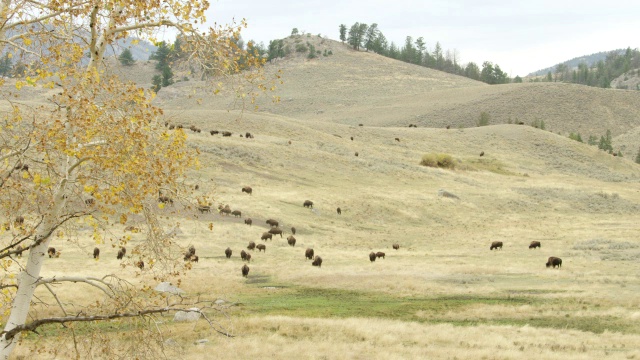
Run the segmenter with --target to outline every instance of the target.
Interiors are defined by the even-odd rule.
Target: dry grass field
[[[225,338],[210,330],[206,323],[174,324],[169,316],[165,317],[166,355],[176,358],[383,359],[437,358],[448,359],[639,359],[640,350],[640,165],[632,163],[631,154],[619,159],[565,137],[570,130],[601,135],[608,128],[632,150],[640,147],[640,92],[596,89],[562,84],[519,84],[492,86],[344,48],[341,44],[314,38],[317,49],[331,48],[334,55],[309,61],[299,56],[267,66],[285,70],[280,105],[263,101],[258,112],[227,111],[231,98],[204,98],[197,106],[199,81],[182,82],[160,91],[157,101],[165,106],[167,121],[202,127],[202,134],[188,133],[189,145],[200,150],[202,167],[192,172],[191,183],[202,185],[196,194],[212,193],[218,203],[242,211],[242,218],[197,213],[190,204],[178,202],[165,210],[164,228],[174,231],[181,246],[195,245],[200,259],[179,286],[191,296],[227,300],[229,317],[217,318],[235,337]],[[62,250],[63,256],[46,264],[43,276],[74,274],[80,269],[95,276],[113,273],[136,280],[138,271],[130,265],[122,268],[109,244],[103,246],[101,259],[95,262],[90,255],[94,244],[82,227],[75,235],[54,240],[53,246]],[[249,277],[241,277],[239,252],[268,229],[267,218],[277,219],[286,233],[266,242],[266,252],[253,251]],[[32,348],[57,341],[55,328],[41,336],[29,335],[16,352],[18,357],[33,358]],[[452,154],[456,166],[452,171],[418,165],[424,153]],[[509,117],[523,121],[544,120],[549,131],[505,123]],[[308,246],[324,259],[321,268],[313,267],[303,254]],[[498,125],[473,127],[481,111],[488,111]],[[544,267],[550,255],[564,259],[560,270]],[[286,245],[291,226],[297,227],[295,248]],[[71,294],[75,299],[90,301],[93,295],[91,291]],[[233,137],[210,136],[208,130],[232,131]],[[369,252],[385,251],[386,257],[370,263]],[[492,241],[503,241],[503,250],[488,250]],[[441,189],[459,196],[459,200],[438,196]],[[62,347],[57,357],[71,357],[72,348]],[[542,242],[541,249],[527,249],[533,240]],[[122,236],[123,228],[113,228],[110,237]],[[227,246],[234,250],[231,260],[223,256]],[[245,185],[253,187],[253,195],[240,192]],[[302,206],[306,199],[314,201],[313,210]],[[253,218],[253,226],[243,224],[246,217]],[[143,241],[145,234],[140,232],[133,241]],[[250,131],[255,139],[238,137]]]

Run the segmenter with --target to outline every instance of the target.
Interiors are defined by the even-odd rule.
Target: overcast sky
[[[212,0],[207,16],[209,23],[229,23],[232,18],[248,20],[249,27],[243,31],[243,38],[268,44],[270,40],[284,38],[295,28],[313,34],[320,34],[335,40],[339,40],[339,24],[346,24],[348,29],[354,22],[375,23],[389,41],[403,46],[406,36],[424,37],[430,52],[438,40],[444,49],[458,50],[462,63],[473,61],[479,65],[488,60],[498,65],[512,77],[521,76],[578,56],[621,48],[640,48],[640,0],[619,0],[612,3],[606,1],[542,0],[535,1],[457,0],[439,1],[397,0],[393,1],[361,0],[324,1],[318,0],[279,1],[251,0]]]

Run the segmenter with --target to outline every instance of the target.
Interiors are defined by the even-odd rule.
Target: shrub
[[[440,153],[438,154],[431,153],[423,155],[420,164],[424,166],[451,169],[455,169],[455,162],[452,156],[448,154]]]
[[[308,59],[312,59],[317,57],[316,51],[314,46],[312,44],[308,43],[307,43],[309,50]]]
[[[640,147],[636,156],[635,161],[636,163],[640,164]]]
[[[296,50],[296,52],[304,52],[308,51],[308,49],[306,45],[302,44],[297,44],[295,48]]]
[[[578,133],[570,133],[569,138],[576,141],[580,142],[584,142],[583,141],[580,134]]]
[[[122,51],[118,58],[122,65],[126,66],[130,66],[134,64],[136,62],[135,61],[132,55],[132,52],[127,48]]]
[[[477,123],[477,126],[485,126],[489,125],[490,119],[490,115],[486,112],[481,112],[479,119]]]
[[[291,34],[291,36],[299,35],[299,30],[297,28],[293,28]]]

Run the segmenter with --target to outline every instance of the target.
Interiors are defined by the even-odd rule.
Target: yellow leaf
[[[28,38],[24,38],[23,40],[24,44],[28,46],[31,45],[32,41],[32,40]]]
[[[213,223],[210,223],[209,225],[209,229],[212,230],[213,230]]]
[[[164,209],[164,203],[158,203],[159,210],[160,209]]]

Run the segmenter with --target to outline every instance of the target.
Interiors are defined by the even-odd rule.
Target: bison
[[[305,257],[310,260],[313,259],[314,255],[314,250],[311,248],[307,248],[305,252]]]
[[[170,197],[162,195],[158,197],[158,202],[160,202],[164,204],[168,204],[173,205],[173,201]]]
[[[95,259],[99,259],[100,249],[96,247],[95,247],[93,251],[93,258]]]
[[[293,247],[295,246],[296,240],[294,236],[289,236],[287,239],[288,244]]]
[[[400,142],[400,139],[396,137],[395,140],[395,141]]]
[[[222,134],[223,137],[231,137],[232,133],[227,131],[223,131]]]
[[[250,262],[251,258],[252,255],[249,253],[247,253],[245,259],[247,262]]]
[[[296,233],[296,228],[295,227],[291,227],[291,231],[294,236]]]
[[[135,263],[135,266],[141,269],[141,270],[144,269],[144,262],[141,260],[140,260]]]
[[[279,226],[279,222],[275,220],[271,219],[267,219],[269,220],[266,220],[267,225],[268,224],[272,227],[277,227]]]
[[[126,253],[126,249],[125,247],[121,247],[117,254],[117,259],[120,260],[124,257]]]
[[[89,198],[85,200],[84,199],[85,205],[89,206],[93,206],[95,203],[95,199],[91,198]]]
[[[385,253],[383,252],[377,252],[376,255],[377,258],[383,258],[384,260],[385,256]]]
[[[17,245],[15,249],[17,257],[21,258],[22,256],[22,252],[24,251],[22,246],[21,245]]]
[[[546,262],[546,267],[549,268],[549,267],[556,268],[557,266],[558,270],[560,268],[562,264],[562,260],[560,258],[554,257],[549,257],[548,260],[547,264]]]
[[[192,255],[189,260],[193,262],[197,262],[196,263],[199,261],[199,257],[196,255]]]
[[[241,217],[241,211],[237,210],[235,210],[230,213],[236,217]]]
[[[312,263],[312,266],[316,266],[321,267],[322,262],[322,258],[319,256],[315,256],[315,258]]]
[[[230,258],[232,254],[232,250],[229,248],[228,247],[225,251],[225,254],[226,258]]]
[[[481,157],[484,156],[485,152],[484,154],[484,151],[482,151],[479,156]]]
[[[337,214],[340,215],[341,215],[341,209],[339,206],[337,209]]]
[[[304,207],[307,208],[313,208],[313,202],[309,200],[305,200],[303,204]]]
[[[252,225],[252,219],[250,218],[248,218],[244,220],[244,223],[250,226]]]
[[[219,133],[219,131],[213,130],[211,130],[210,133],[211,135],[215,135]]]
[[[18,226],[24,224],[24,217],[22,216],[18,216],[16,217],[14,222],[16,226]]]
[[[377,261],[376,260],[376,253],[372,252],[369,254],[369,258],[371,262]]]
[[[354,137],[352,136],[350,138],[352,142],[354,139]]]
[[[268,240],[272,240],[272,234],[267,232],[264,232],[261,237],[261,240],[265,241]]]
[[[201,212],[201,213],[205,213],[206,212],[211,213],[211,207],[207,205],[198,205],[197,210]]]
[[[398,246],[400,245],[396,243],[392,245],[392,248],[396,250],[398,250],[400,246]]]
[[[252,133],[247,132],[246,131],[245,138],[250,139],[255,137],[251,134]]]
[[[503,243],[499,241],[495,241],[491,243],[490,250],[497,249],[502,249]]]
[[[278,233],[281,237],[282,239],[283,230],[279,228],[272,228],[267,232],[274,235],[278,235]]]
[[[248,266],[245,264],[244,264],[241,269],[242,275],[244,277],[248,277],[249,270],[250,270]]]
[[[541,248],[541,243],[538,241],[532,241],[529,246],[529,249]]]
[[[266,252],[266,245],[262,244],[258,244],[256,247],[259,251],[263,251]]]
[[[255,242],[254,241],[250,241],[247,247],[248,250],[254,250],[256,246]]]
[[[221,210],[219,210],[221,214],[225,214],[228,215],[232,213],[232,211],[229,206],[230,205],[226,205],[223,207],[219,209]]]
[[[169,125],[168,129],[171,130],[175,129],[175,125],[171,124],[172,125]]]
[[[246,192],[247,194],[252,195],[252,188],[248,186],[246,186],[242,188],[242,192]]]
[[[359,155],[359,153],[357,152],[355,152],[355,156],[358,157]]]
[[[48,251],[48,254],[49,258],[56,257],[57,257],[56,254],[56,249],[53,247],[49,247],[47,253]]]
[[[243,250],[241,252],[241,258],[242,260],[246,260],[248,253]]]

